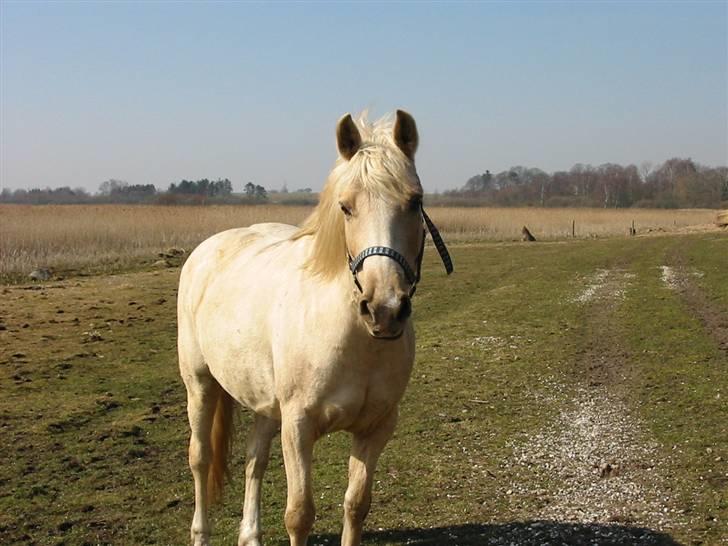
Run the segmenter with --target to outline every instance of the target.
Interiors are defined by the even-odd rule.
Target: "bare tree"
[[[639,168],[639,172],[643,183],[646,182],[649,175],[653,169],[653,163],[649,161],[645,161],[640,164]]]

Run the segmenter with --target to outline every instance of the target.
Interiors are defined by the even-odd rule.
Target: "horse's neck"
[[[350,319],[358,324],[358,302],[356,289],[352,275],[348,267],[344,264],[340,271],[333,273],[327,277],[323,277],[315,273],[311,273],[327,295],[327,299],[337,303],[336,307],[339,312],[343,313],[345,317]]]
[[[332,291],[337,301],[344,302],[348,312],[355,316],[357,302],[354,282],[351,274],[348,268],[342,268],[342,271],[337,273],[325,282],[329,283]]]

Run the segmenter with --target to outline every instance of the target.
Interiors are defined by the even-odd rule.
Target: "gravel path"
[[[514,448],[513,464],[529,472],[543,488],[540,492],[549,502],[535,515],[538,519],[583,523],[616,523],[639,524],[655,529],[665,529],[668,517],[674,515],[669,496],[664,493],[664,461],[657,456],[657,444],[647,435],[637,417],[617,398],[611,395],[606,386],[595,387],[579,387],[572,404],[542,430]],[[514,495],[532,493],[530,484],[516,479],[510,486]]]
[[[659,445],[650,435],[634,409],[620,397],[620,384],[625,381],[629,358],[620,346],[614,323],[614,310],[634,275],[618,269],[600,269],[587,279],[571,303],[587,306],[585,327],[595,332],[594,342],[582,355],[577,367],[581,376],[546,386],[564,404],[561,413],[534,435],[514,441],[512,459],[504,464],[512,477],[506,492],[516,507],[527,499],[541,507],[532,515],[543,527],[543,544],[580,544],[554,534],[554,523],[580,525],[585,529],[594,524],[599,530],[584,544],[675,544],[664,531],[689,524],[688,517],[675,509],[669,494],[669,461],[660,456]],[[531,543],[540,528],[536,527],[526,541],[513,544]],[[509,544],[497,540],[491,544]]]

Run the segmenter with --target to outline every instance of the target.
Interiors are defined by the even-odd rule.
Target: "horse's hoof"
[[[191,541],[191,546],[211,546],[209,535],[193,534]]]
[[[245,536],[243,533],[241,533],[238,540],[237,546],[262,546],[261,538],[259,534]]]

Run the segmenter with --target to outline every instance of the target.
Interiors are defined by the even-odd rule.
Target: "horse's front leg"
[[[315,422],[301,410],[282,410],[281,439],[287,482],[287,504],[285,514],[285,523],[290,539],[291,546],[305,546],[315,518],[315,508],[313,498],[311,478],[311,467],[313,447],[316,437]]]
[[[395,428],[397,419],[396,409],[381,422],[377,428],[365,434],[354,434],[349,465],[349,482],[344,501],[344,511],[345,515],[341,546],[358,546],[361,542],[364,521],[369,511],[371,500],[371,492],[376,465],[379,457]]]
[[[243,517],[240,527],[238,546],[261,546],[260,508],[260,500],[262,479],[269,460],[271,442],[278,429],[278,422],[257,414],[247,443],[245,494]]]

